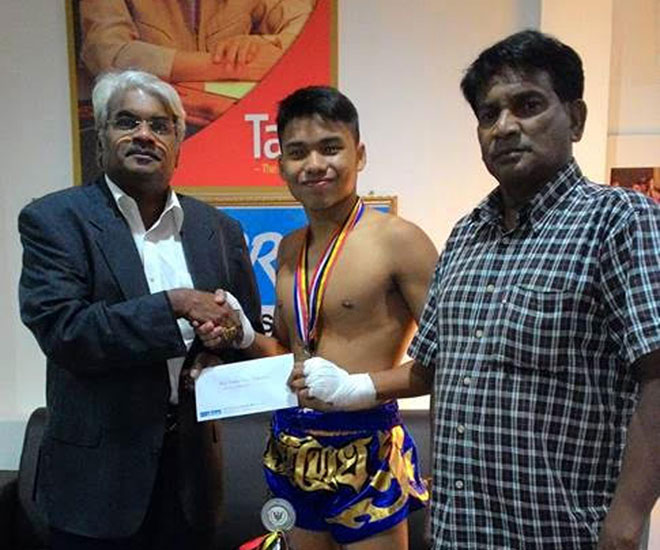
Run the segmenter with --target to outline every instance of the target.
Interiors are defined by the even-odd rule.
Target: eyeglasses
[[[130,115],[119,115],[112,120],[111,124],[114,129],[124,132],[133,132],[144,122],[146,122],[152,132],[160,136],[168,136],[174,133],[174,121],[167,117],[153,117],[148,119],[144,119]]]

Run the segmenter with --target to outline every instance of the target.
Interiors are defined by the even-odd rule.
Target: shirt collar
[[[547,212],[553,208],[574,185],[584,177],[575,159],[571,159],[547,184],[543,186],[533,198],[518,211],[517,228],[527,222],[532,226],[544,217]],[[471,215],[473,221],[487,223],[498,223],[503,227],[503,208],[500,187],[498,186],[474,209]]]
[[[137,217],[141,220],[138,207],[136,201],[122,190],[117,184],[113,182],[107,174],[104,174],[106,183],[119,210],[129,223]],[[184,212],[177,195],[171,188],[170,188],[164,209],[153,227],[157,227],[165,215],[171,210],[177,232],[180,232],[183,224],[184,216]]]

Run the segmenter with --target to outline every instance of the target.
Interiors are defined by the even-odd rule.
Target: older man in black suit
[[[24,249],[20,297],[22,319],[34,334],[47,359],[47,400],[49,420],[42,446],[38,477],[38,500],[47,514],[53,548],[201,548],[208,542],[218,519],[220,496],[220,465],[217,427],[212,423],[195,425],[191,398],[179,383],[184,361],[194,337],[191,324],[211,321],[226,328],[227,347],[218,360],[235,361],[253,337],[246,322],[213,294],[218,287],[230,291],[240,302],[253,325],[260,328],[258,295],[240,224],[207,205],[176,193],[169,187],[184,131],[185,115],[175,90],[151,74],[135,71],[104,75],[96,84],[93,95],[100,161],[105,173],[92,184],[51,194],[28,205],[19,216],[19,228]]]

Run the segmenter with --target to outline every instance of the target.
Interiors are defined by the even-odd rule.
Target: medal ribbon
[[[330,274],[336,263],[339,255],[349,234],[360,219],[365,209],[364,202],[358,198],[350,213],[342,225],[334,233],[327,244],[324,251],[315,268],[313,276],[308,287],[308,280],[307,257],[308,253],[310,229],[308,227],[300,253],[294,279],[294,311],[298,334],[306,349],[310,349],[317,337],[316,331],[320,310]]]

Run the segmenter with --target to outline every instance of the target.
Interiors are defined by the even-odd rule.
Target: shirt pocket
[[[498,365],[540,372],[562,372],[567,370],[574,361],[572,342],[574,338],[575,316],[580,299],[579,295],[571,288],[536,287],[525,285],[516,285],[509,288],[504,294],[501,304],[500,314],[494,323],[492,350],[492,359]]]

